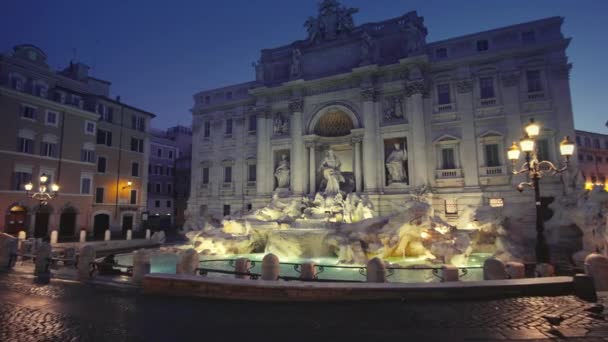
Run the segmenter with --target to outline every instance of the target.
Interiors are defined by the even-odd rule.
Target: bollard
[[[50,243],[52,244],[56,244],[58,241],[58,231],[56,230],[52,230],[51,232],[50,239]]]
[[[584,274],[576,274],[573,278],[573,282],[574,292],[576,296],[580,298],[589,302],[597,302],[597,295],[596,290],[594,284],[594,280],[591,276]]]
[[[92,277],[91,267],[91,263],[95,261],[96,253],[94,246],[91,244],[86,244],[80,248],[77,267],[78,271],[78,280],[85,281]]]
[[[599,291],[608,291],[608,258],[605,256],[596,253],[592,253],[586,257],[584,263],[585,273],[589,276],[593,278],[593,282],[596,290]]]
[[[235,272],[240,273],[249,273],[249,271],[251,267],[251,263],[249,259],[248,258],[240,257],[235,260]],[[240,279],[250,279],[250,275],[241,274],[237,274],[236,273],[235,278]]]
[[[42,243],[37,250],[36,256],[34,273],[35,277],[35,282],[41,284],[48,284],[51,276],[50,271],[51,245],[48,243]]]
[[[22,230],[18,232],[18,243],[17,250],[20,251],[21,251],[23,247],[22,248],[24,241],[25,243],[26,237],[26,232]]]
[[[441,269],[441,282],[446,282],[459,281],[459,271],[458,267],[451,265],[443,265]]]
[[[262,263],[262,271],[261,280],[278,280],[280,273],[280,266],[278,257],[271,253],[264,256]]]
[[[126,236],[126,240],[132,240],[132,231],[130,228],[128,231],[127,229]]]
[[[145,239],[150,240],[151,236],[151,232],[150,229],[146,229],[145,232]]]
[[[507,277],[507,278],[512,279],[520,279],[525,278],[525,266],[523,263],[517,262],[507,262],[505,265],[505,269]]]
[[[150,263],[150,254],[145,250],[141,249],[133,252],[133,265],[132,282],[137,285],[141,284],[145,275],[150,273],[151,266]]]
[[[81,230],[80,232],[80,236],[79,240],[81,243],[85,243],[86,242],[86,238],[87,232],[86,230]]]
[[[107,229],[104,234],[104,241],[110,241],[111,239],[111,233],[109,229]]]
[[[538,277],[551,277],[555,275],[554,267],[550,264],[546,263],[540,263],[536,265],[535,270],[535,276]]]
[[[300,279],[303,280],[313,280],[317,279],[316,263],[312,262],[306,262],[300,265]]]
[[[0,233],[0,270],[7,270],[12,268],[15,264],[16,258],[15,254],[17,253],[18,240],[12,236],[4,233]]]
[[[180,253],[178,257],[178,261],[176,267],[176,274],[185,274],[192,275],[196,274],[200,261],[199,256],[196,250],[191,248],[187,250]]]
[[[502,261],[495,258],[489,258],[484,261],[483,270],[483,280],[499,280],[506,279],[507,276],[505,270],[505,266]]]
[[[386,272],[387,274],[385,263],[380,259],[375,257],[367,262],[366,282],[372,282],[381,283],[386,282]]]

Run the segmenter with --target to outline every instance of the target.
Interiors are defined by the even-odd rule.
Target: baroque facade
[[[547,159],[559,162],[559,142],[566,135],[574,136],[569,84],[570,65],[565,52],[570,40],[561,33],[562,17],[554,17],[435,42],[427,42],[424,19],[414,12],[381,22],[355,25],[351,15],[358,10],[344,7],[333,0],[324,0],[319,6],[318,15],[305,21],[308,37],[280,47],[262,50],[260,59],[254,64],[255,81],[200,92],[194,95],[192,181],[189,211],[191,216],[225,215],[266,205],[275,191],[284,196],[299,196],[340,191],[366,193],[381,215],[394,211],[391,204],[413,194],[428,193],[438,213],[455,219],[467,205],[487,204],[492,198],[500,198],[502,203],[510,201],[532,201],[531,196],[517,193],[512,186],[524,179],[510,175],[511,167],[506,158],[506,148],[521,137],[523,125],[533,118],[544,126],[539,141],[539,153]],[[558,181],[546,179],[548,196],[560,194]]]

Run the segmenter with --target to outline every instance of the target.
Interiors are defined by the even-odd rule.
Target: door
[[[50,217],[50,214],[45,212],[37,212],[35,216],[35,222],[34,237],[37,238],[43,238],[47,237],[48,233],[48,229]]]
[[[70,210],[66,210],[61,214],[60,218],[59,233],[59,237],[74,237],[76,229],[76,213]]]
[[[109,215],[105,214],[99,214],[94,216],[94,237],[97,239],[103,239],[106,230],[109,229],[110,218]]]
[[[132,230],[133,228],[133,216],[131,215],[124,215],[122,221],[122,227],[123,235],[126,235],[127,230]]]
[[[13,206],[10,210],[6,220],[6,234],[17,235],[19,231],[23,230],[27,231],[26,226],[26,212],[25,208],[18,206]]]

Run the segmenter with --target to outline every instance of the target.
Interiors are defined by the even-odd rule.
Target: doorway
[[[133,215],[129,214],[127,214],[123,216],[122,221],[122,234],[126,236],[127,229],[128,230],[133,230],[133,221],[134,223]]]
[[[62,213],[60,217],[59,233],[59,237],[64,238],[71,238],[75,237],[77,212],[73,207],[67,207]]]
[[[16,235],[22,230],[27,231],[26,226],[27,211],[24,207],[17,205],[10,207],[6,220],[6,230],[5,228],[7,234]]]
[[[109,229],[110,219],[109,215],[107,214],[97,214],[94,218],[94,235],[95,239],[103,239],[105,234],[105,231]]]

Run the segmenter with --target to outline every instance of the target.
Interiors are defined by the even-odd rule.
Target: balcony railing
[[[495,98],[488,98],[486,99],[480,99],[480,106],[495,106],[497,103],[497,99]]]
[[[505,166],[492,166],[488,167],[481,167],[480,170],[480,175],[483,176],[491,176],[502,175],[506,174],[505,170]]]
[[[436,170],[436,178],[461,178],[462,176],[462,169],[439,169],[441,170]]]
[[[450,103],[446,104],[440,104],[435,106],[435,113],[451,112],[455,111],[455,104],[453,103]]]
[[[529,92],[528,95],[527,94],[529,100],[533,100],[544,99],[545,95],[544,96],[544,92],[540,91],[541,92]]]

